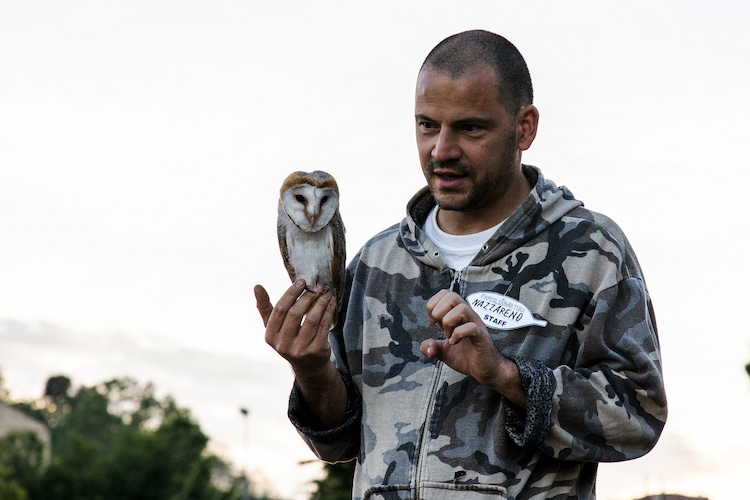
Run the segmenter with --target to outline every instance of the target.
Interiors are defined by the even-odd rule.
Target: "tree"
[[[69,378],[64,376],[55,376],[48,379],[45,389],[45,396],[49,398],[53,401],[61,404],[67,401],[68,397],[68,392],[71,387],[71,382]]]
[[[9,397],[9,395],[7,391],[4,386],[4,381],[1,371],[0,374],[0,401],[7,401]]]
[[[27,492],[11,477],[7,470],[0,466],[0,497],[4,500],[27,500],[28,498]]]
[[[34,431],[17,431],[0,437],[0,477],[3,471],[7,476],[10,484],[14,484],[27,495],[29,485],[33,490],[38,477],[44,472],[44,448],[45,444]],[[6,496],[0,495],[5,500]]]
[[[230,466],[206,451],[208,438],[192,419],[188,410],[179,408],[172,398],[157,399],[152,384],[143,386],[130,379],[115,379],[90,387],[83,386],[72,392],[69,378],[57,375],[48,380],[43,399],[30,403],[22,403],[15,406],[47,423],[52,431],[52,456],[48,467],[42,468],[35,452],[39,445],[18,438],[12,443],[0,443],[0,463],[7,476],[0,475],[0,498],[18,500],[237,500],[241,498],[241,478],[233,475]],[[9,489],[6,497],[2,488]]]
[[[352,496],[353,477],[356,461],[351,461],[347,462],[331,464],[327,462],[324,466],[326,476],[321,480],[316,480],[317,489],[311,496],[311,500],[351,500]]]

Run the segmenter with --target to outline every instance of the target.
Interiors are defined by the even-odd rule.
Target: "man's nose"
[[[462,154],[462,152],[458,144],[454,133],[444,128],[440,130],[440,131],[435,144],[431,152],[432,156],[435,160],[442,161],[456,160],[460,158]]]

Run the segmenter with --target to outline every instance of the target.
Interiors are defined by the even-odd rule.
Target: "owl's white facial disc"
[[[302,230],[308,232],[317,232],[330,222],[338,207],[338,196],[334,188],[318,188],[305,183],[286,189],[282,196],[282,202],[287,213],[294,223]]]

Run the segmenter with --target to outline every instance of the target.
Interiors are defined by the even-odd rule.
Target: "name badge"
[[[520,302],[514,299],[495,292],[484,291],[471,294],[466,299],[469,304],[472,308],[482,319],[485,325],[493,329],[506,330],[511,330],[533,325],[542,327],[547,326],[547,321],[535,319],[529,309]]]

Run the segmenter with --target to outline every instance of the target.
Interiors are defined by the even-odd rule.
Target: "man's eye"
[[[478,125],[466,124],[463,128],[465,132],[472,133],[478,132],[482,130],[482,127]]]

